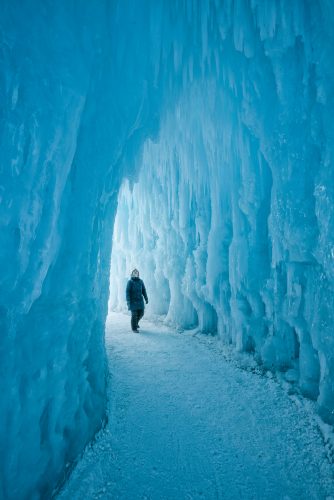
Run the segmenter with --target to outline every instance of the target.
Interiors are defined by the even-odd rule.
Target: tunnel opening
[[[163,205],[164,199],[159,205],[159,212],[152,213],[152,208],[147,199],[147,191],[149,191],[151,200],[160,195],[159,191],[155,191],[156,186],[146,184],[147,177],[143,180],[139,171],[137,180],[133,185],[126,179],[120,188],[114,227],[110,268],[110,294],[108,308],[109,312],[127,312],[125,290],[133,268],[137,268],[149,294],[149,303],[145,311],[145,317],[151,320],[163,322],[178,329],[183,328],[191,329],[199,326],[198,313],[190,295],[187,295],[184,285],[185,261],[186,256],[184,252],[180,255],[176,253],[172,242],[168,239],[165,226],[158,224],[165,218],[167,224],[169,214],[163,215],[164,211],[168,211],[168,206]],[[204,327],[203,332],[208,330]]]

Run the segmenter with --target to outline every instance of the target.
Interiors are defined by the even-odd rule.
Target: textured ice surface
[[[1,368],[0,433],[1,495],[6,498],[36,498],[48,495],[67,464],[74,458],[102,423],[105,404],[105,359],[103,336],[108,297],[111,238],[119,188],[124,177],[138,181],[132,195],[126,184],[120,198],[112,288],[115,307],[123,299],[122,280],[132,260],[139,266],[150,290],[152,313],[167,313],[169,321],[186,326],[197,324],[205,331],[218,329],[220,337],[240,349],[253,350],[268,368],[298,368],[300,386],[305,394],[317,399],[323,416],[333,421],[334,393],[333,281],[334,277],[333,168],[333,4],[329,1],[297,1],[163,0],[82,2],[41,0],[4,0],[0,7],[0,149],[0,223],[0,364]]]
[[[107,310],[111,241],[118,187],[127,168],[122,163],[125,149],[130,158],[142,134],[147,137],[151,130],[143,124],[154,105],[148,98],[150,70],[145,62],[148,57],[146,27],[147,10],[131,9],[127,2],[89,2],[36,0],[1,2],[0,13],[1,108],[0,113],[0,197],[0,321],[1,333],[0,346],[1,388],[0,411],[0,498],[49,498],[56,481],[63,473],[66,464],[74,459],[100,426],[105,414],[105,365],[104,326]]]
[[[331,52],[334,42],[327,19],[333,19],[333,7],[327,2],[224,2],[201,12],[201,30],[197,45],[201,48],[183,67],[183,85],[174,105],[164,109],[158,139],[146,141],[139,161],[140,175],[136,184],[125,183],[120,193],[115,232],[111,273],[111,308],[121,309],[124,305],[124,289],[126,276],[134,265],[140,268],[149,293],[151,314],[166,314],[166,320],[182,327],[198,326],[201,331],[217,332],[224,341],[251,352],[270,370],[295,369],[302,393],[317,400],[322,416],[333,422],[334,395],[333,390],[334,259],[333,212],[334,175],[333,166],[333,128],[331,123],[334,84]],[[184,57],[181,46],[174,47],[174,61]]]

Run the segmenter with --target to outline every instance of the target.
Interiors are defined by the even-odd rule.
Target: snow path
[[[313,421],[302,407],[297,407],[275,381],[239,369],[227,362],[214,346],[190,336],[179,334],[166,327],[153,325],[143,319],[141,334],[129,332],[129,317],[112,313],[107,326],[106,342],[111,375],[109,421],[105,429],[99,433],[94,444],[86,449],[59,498],[64,500],[87,499],[251,499],[324,499],[334,496],[332,467],[327,461],[322,440]]]

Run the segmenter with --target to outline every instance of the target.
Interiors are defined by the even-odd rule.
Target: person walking
[[[139,271],[136,269],[134,269],[131,274],[131,279],[128,281],[126,289],[126,299],[128,308],[131,312],[131,326],[132,330],[138,334],[139,322],[142,318],[144,314],[144,298],[147,305],[148,303],[148,299],[145,286],[143,281],[139,277]]]

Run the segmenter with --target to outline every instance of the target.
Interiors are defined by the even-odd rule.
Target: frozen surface
[[[253,352],[257,360],[270,370],[293,371],[303,394],[317,401],[322,418],[334,423],[334,335],[334,245],[333,208],[334,204],[333,129],[332,125],[334,80],[331,50],[334,46],[333,34],[326,20],[333,19],[333,4],[329,2],[224,2],[201,13],[202,30],[199,70],[195,60],[184,68],[184,82],[172,106],[163,110],[158,137],[146,141],[138,163],[140,171],[137,184],[126,182],[120,192],[112,256],[110,309],[124,309],[124,282],[133,266],[140,268],[151,296],[149,311],[151,315],[166,315],[166,322],[185,328],[196,326],[203,332],[217,332],[220,338],[238,349]]]
[[[129,159],[136,150],[141,135],[149,136],[152,119],[147,123],[148,107],[153,115],[154,104],[148,102],[150,71],[145,62],[151,52],[144,50],[149,36],[144,15],[147,10],[131,9],[127,2],[90,1],[6,0],[0,4],[0,225],[0,394],[0,498],[18,499],[49,498],[53,488],[65,469],[100,427],[105,415],[105,387],[106,373],[104,339],[104,327],[107,310],[111,240],[118,188],[123,177],[130,169],[123,162],[126,154]]]
[[[112,313],[107,326],[107,349],[111,376],[109,388],[108,425],[98,436],[95,443],[87,449],[58,500],[102,499],[137,500],[147,498],[152,500],[197,499],[259,499],[322,499],[334,495],[332,468],[327,461],[320,435],[310,414],[304,411],[302,406],[296,406],[273,380],[240,370],[224,359],[218,349],[217,343],[179,334],[170,329],[142,321],[140,335],[130,332],[129,317]]]
[[[125,177],[129,180],[120,194],[113,268],[111,275],[112,307],[123,308],[124,281],[133,263],[139,267],[149,288],[151,314],[165,314],[172,324],[218,332],[221,339],[254,354],[267,368],[284,370],[297,381],[302,392],[317,401],[322,417],[333,423],[334,381],[333,138],[333,33],[334,5],[332,1],[196,0],[102,0],[98,1],[6,0],[0,1],[0,368],[0,496],[11,499],[48,497],[63,473],[101,425],[106,410],[104,332],[110,276],[110,250],[119,189]]]

